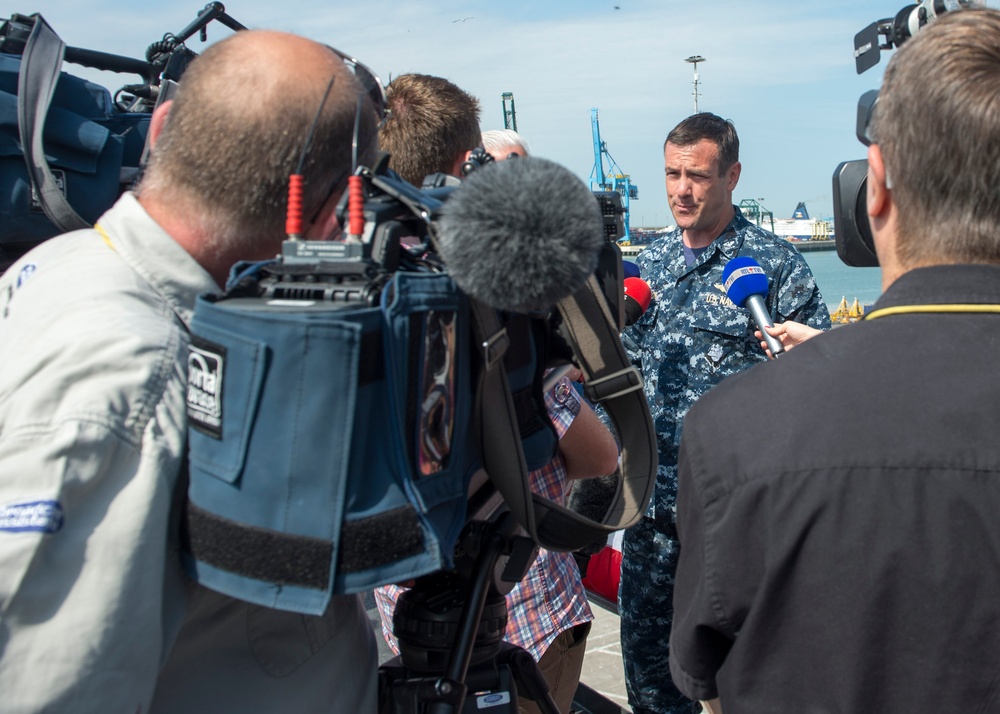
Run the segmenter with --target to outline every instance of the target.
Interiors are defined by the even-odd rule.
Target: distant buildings
[[[764,209],[756,200],[748,199],[740,202],[740,208],[746,218],[753,223],[773,232],[780,237],[794,242],[819,241],[833,241],[833,226],[831,220],[810,218],[809,214],[804,202],[799,202],[791,218],[776,219],[770,211]],[[645,245],[674,226],[660,229],[636,228],[630,230],[630,240],[622,245]]]

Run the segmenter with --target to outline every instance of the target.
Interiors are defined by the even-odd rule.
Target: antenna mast
[[[699,55],[694,55],[685,59],[686,62],[693,64],[693,86],[694,108],[695,113],[699,112],[698,102],[699,94],[698,90],[699,80],[699,75],[697,69],[698,62],[706,62],[705,58]]]

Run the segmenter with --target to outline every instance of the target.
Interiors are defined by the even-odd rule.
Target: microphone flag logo
[[[752,275],[761,275],[766,277],[766,273],[762,267],[758,265],[754,265],[750,266],[746,266],[735,269],[729,277],[725,280],[724,285],[726,292],[728,293],[732,285],[741,278]]]

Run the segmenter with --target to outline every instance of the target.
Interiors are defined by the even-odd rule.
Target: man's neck
[[[208,247],[210,243],[204,233],[190,218],[196,212],[173,209],[154,194],[142,193],[137,195],[137,199],[144,209],[157,224],[176,242],[196,260],[215,280],[218,286],[224,286],[228,276],[228,270],[233,261],[227,261],[214,254]]]
[[[703,229],[695,231],[689,230],[683,230],[682,235],[683,243],[690,248],[695,249],[706,248],[719,236],[732,221],[735,215],[735,210],[730,206],[716,225],[709,229]]]

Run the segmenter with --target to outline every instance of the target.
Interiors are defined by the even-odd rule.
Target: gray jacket
[[[210,276],[127,194],[91,229],[49,240],[14,264],[0,279],[0,684],[4,712],[60,712],[375,711],[375,643],[362,606],[357,597],[336,598],[324,616],[313,618],[255,607],[199,587],[182,573],[178,557],[176,485],[185,456],[187,329],[197,294],[219,290]]]

